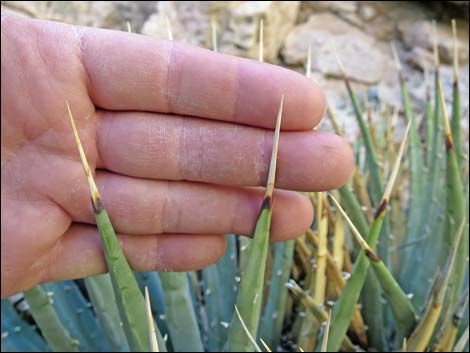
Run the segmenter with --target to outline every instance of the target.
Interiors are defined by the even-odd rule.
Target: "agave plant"
[[[403,141],[398,145],[392,139],[395,123],[386,125],[390,118],[379,112],[379,121],[374,124],[366,116],[367,102],[361,102],[355,93],[339,60],[339,64],[361,134],[354,150],[365,150],[365,163],[358,162],[351,183],[329,193],[306,193],[318,211],[313,227],[296,240],[270,245],[269,240],[273,190],[275,185],[276,161],[283,101],[281,96],[265,196],[252,240],[227,234],[228,245],[226,254],[218,263],[198,272],[182,273],[133,273],[123,254],[91,174],[73,120],[72,107],[68,107],[72,129],[87,178],[93,207],[110,274],[85,279],[40,285],[24,293],[28,310],[20,310],[15,298],[2,301],[2,351],[277,351],[362,351],[371,349],[413,351],[463,351],[468,346],[468,162],[464,155],[460,126],[460,105],[457,44],[454,51],[454,78],[452,112],[450,120],[439,73],[439,55],[435,44],[435,97],[429,99],[426,116],[421,127],[415,118],[398,56],[393,49],[403,100],[403,111],[407,126]],[[330,106],[327,112],[337,133],[343,133]],[[259,61],[263,60],[263,27],[260,21]],[[216,26],[212,20],[212,48],[217,51]],[[311,74],[309,49],[307,76]]]

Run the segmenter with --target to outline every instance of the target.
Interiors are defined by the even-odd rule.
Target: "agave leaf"
[[[331,294],[330,300],[336,301],[341,294],[345,284],[345,280],[342,273],[337,266],[336,259],[327,251],[326,255],[327,265],[327,273],[329,290]],[[356,306],[353,315],[351,322],[351,329],[359,343],[364,347],[368,345],[366,330],[362,316],[358,306]],[[315,248],[318,248],[319,241],[317,236],[309,229],[306,234],[311,241]],[[342,218],[341,216],[336,218]]]
[[[157,330],[157,339],[160,350],[167,348],[170,352],[173,350],[166,321],[166,317],[163,286],[162,285],[161,280],[157,272],[133,272],[142,293],[144,293],[146,287],[148,287],[152,312],[154,318],[160,333],[160,336]],[[165,340],[161,337],[166,337]]]
[[[428,168],[431,164],[432,150],[432,146],[433,146],[432,142],[434,139],[434,129],[435,131],[434,122],[434,109],[430,90],[430,85],[429,70],[426,64],[424,64],[424,77],[425,81],[426,103],[426,116],[425,114],[426,122],[426,154],[425,163]],[[429,171],[426,169],[426,176],[428,175]]]
[[[463,294],[457,307],[453,314],[449,311],[451,315],[447,315],[446,319],[438,335],[436,340],[437,342],[433,350],[433,351],[438,352],[448,352],[452,351],[458,332],[458,330],[468,304],[469,296],[469,289],[468,286]]]
[[[238,240],[239,256],[239,267],[240,269],[244,269],[246,267],[246,263],[248,258],[248,251],[250,243],[250,239],[244,236],[237,236]]]
[[[354,194],[351,188],[349,183],[343,186],[338,190],[340,194],[343,205],[356,227],[365,235],[368,231],[368,225],[360,204],[357,198]],[[343,137],[344,133],[339,125],[337,121],[336,116],[332,108],[328,104],[327,109],[328,115],[334,127],[335,131],[338,135]],[[354,175],[358,175],[358,177],[362,179],[360,175],[359,169],[355,167]],[[360,183],[365,186],[364,180]]]
[[[50,351],[50,348],[42,336],[36,331],[34,326],[28,323],[22,319],[8,299],[1,300],[1,327],[2,331],[1,338],[1,352],[9,352]]]
[[[240,312],[251,335],[256,338],[259,323],[264,280],[264,275],[269,244],[269,240],[272,210],[272,199],[274,187],[280,129],[283,103],[283,98],[282,96],[279,108],[275,132],[268,178],[264,199],[255,229],[254,235],[248,249],[248,255],[240,285],[236,306]],[[251,351],[251,345],[246,343],[246,335],[241,325],[240,320],[234,317],[230,326],[227,345],[229,351]]]
[[[325,199],[323,191],[316,193],[312,193],[313,198],[315,198],[315,202],[317,218],[316,219],[318,233],[316,251],[316,268],[311,277],[309,288],[309,292],[312,293],[316,302],[323,305],[325,300],[326,286],[326,259],[328,251],[327,246],[328,219]],[[317,334],[320,324],[313,314],[307,312],[306,316],[303,318],[301,328],[301,335],[299,338],[298,342],[306,351],[313,351],[317,343]]]
[[[346,284],[342,293],[335,305],[333,310],[332,321],[328,345],[328,351],[338,351],[342,338],[344,337],[349,326],[363,285],[367,275],[367,271],[369,263],[363,252],[361,252],[354,266],[351,277]],[[377,236],[380,231],[380,220],[373,224],[370,233],[373,237]]]
[[[84,297],[76,283],[69,280],[60,282],[46,283],[41,286],[52,298],[52,305],[55,309],[60,320],[73,338],[79,342],[78,349],[82,351],[101,351],[110,349],[107,340],[100,339],[103,333],[99,324],[88,302]]]
[[[164,291],[165,311],[166,321],[173,347],[175,351],[187,351],[200,352],[204,350],[193,304],[187,273],[161,272],[159,274]],[[184,337],[184,339],[179,338]]]
[[[349,218],[334,197],[330,195],[331,198],[340,212],[348,223],[356,239],[370,261],[377,277],[392,308],[398,327],[400,337],[407,337],[413,329],[417,320],[417,316],[409,300],[385,265],[370,247],[369,245],[354,226]],[[399,161],[404,149],[406,139],[406,135],[402,144],[397,165],[399,165]]]
[[[463,352],[465,347],[468,343],[469,339],[469,328],[467,325],[467,327],[462,335],[457,342],[455,346],[453,351],[456,352]]]
[[[315,300],[303,291],[294,280],[290,280],[286,285],[292,292],[301,302],[317,319],[321,323],[328,322],[328,313],[324,310],[322,306],[315,302]],[[357,351],[358,349],[351,341],[347,336],[343,336],[341,341],[340,346],[343,351]],[[329,339],[331,336],[331,332],[330,330],[328,337]],[[331,323],[330,328],[331,330]]]
[[[122,325],[109,273],[101,275],[85,278],[84,281],[88,294],[93,305],[93,309],[99,322],[105,336],[109,340],[112,351],[128,351],[129,349]]]
[[[437,36],[434,22],[434,49],[435,71],[435,99],[434,114],[432,124],[434,128],[427,182],[423,206],[421,210],[420,224],[419,228],[420,240],[407,247],[400,279],[406,292],[413,293],[412,303],[419,309],[425,301],[430,285],[438,267],[443,264],[448,253],[443,244],[444,216],[446,193],[443,174],[445,164],[444,157],[444,139],[442,119],[443,109],[439,93],[440,79],[439,67],[440,63],[437,45]],[[427,266],[421,266],[422,261],[426,261]],[[415,274],[410,277],[410,273]]]
[[[460,100],[459,79],[459,65],[458,61],[459,57],[458,49],[457,32],[457,27],[455,19],[453,19],[452,24],[454,48],[453,59],[454,74],[453,93],[452,116],[451,128],[459,169],[461,169],[463,156],[461,125],[461,104]]]
[[[293,256],[294,252],[295,240],[288,240],[290,241],[274,244],[274,263],[267,300],[260,326],[260,336],[272,347],[277,347],[280,342],[286,309],[287,299],[287,289],[285,285],[289,278],[291,270]]]
[[[338,190],[340,195],[342,204],[343,204],[344,208],[350,217],[352,221],[359,231],[366,235],[369,231],[369,227],[367,224],[366,218],[359,202],[358,201],[349,184],[346,184]]]
[[[221,280],[216,265],[212,265],[202,270],[204,307],[207,317],[207,325],[208,347],[210,351],[218,351],[222,348],[225,341],[227,330],[219,323],[224,321],[221,316],[224,309],[224,299],[222,292]]]
[[[328,343],[328,351],[337,351],[344,336],[350,324],[354,309],[365,281],[369,264],[365,253],[361,252],[358,257],[354,266],[353,272],[345,287],[341,296],[334,306],[331,327],[330,335]],[[367,236],[366,243],[374,250],[378,239],[389,200],[398,172],[401,160],[397,158],[396,162],[375,215]]]
[[[427,347],[435,329],[441,313],[445,297],[448,291],[448,284],[451,277],[458,252],[460,240],[461,240],[465,224],[465,217],[461,223],[455,238],[444,269],[436,276],[423,314],[421,320],[408,341],[408,350],[412,352],[423,352]]]
[[[338,56],[336,56],[338,65],[353,105],[355,113],[361,132],[367,152],[367,158],[368,168],[371,174],[371,197],[374,204],[377,204],[380,199],[380,197],[383,193],[383,185],[382,178],[380,174],[380,166],[376,151],[374,147],[370,131],[364,118],[364,114],[361,107],[358,99],[352,88],[341,61]]]
[[[361,292],[362,314],[368,327],[368,338],[369,344],[379,350],[386,350],[386,345],[385,326],[388,313],[388,308],[382,304],[380,286],[374,274],[370,270]],[[379,156],[375,149],[375,157],[370,157],[369,153],[366,154],[366,164],[368,167],[368,182],[370,193],[370,201],[369,194],[364,187],[366,181],[365,177],[361,186],[359,173],[355,173],[354,178],[356,186],[356,192],[360,201],[366,209],[365,215],[367,219],[371,218],[371,199],[373,205],[377,205],[377,201],[381,194],[382,181],[378,177],[380,176],[379,171],[371,170],[370,164],[374,165],[375,162],[370,163],[370,158],[378,160]],[[385,263],[389,264],[389,251],[388,253],[390,233],[388,219],[384,218],[380,233],[381,240],[378,244],[378,250],[380,255]],[[369,128],[372,141],[372,147],[375,148],[373,137],[373,130]],[[356,98],[356,105],[359,110],[360,108]],[[362,140],[367,142],[367,137]],[[368,151],[367,146],[366,142],[366,150]]]
[[[372,203],[376,206],[383,192],[383,184],[380,169],[379,160],[374,145],[370,129],[369,129],[365,120],[364,115],[357,97],[354,92],[339,58],[337,57],[338,64],[352,102],[366,150],[366,161],[370,175],[370,196]],[[368,336],[377,349],[384,349],[385,343],[383,325],[384,321],[383,314],[383,310],[380,299],[379,285],[372,275],[367,280],[365,288],[363,292],[363,304],[364,308],[363,313],[365,320],[369,327]],[[384,226],[381,225],[381,241],[379,244],[379,254],[387,265],[389,260],[388,252],[389,226],[386,219]],[[342,199],[346,199],[349,195],[342,195]],[[365,285],[362,283],[361,288]]]
[[[144,299],[118,240],[103,204],[102,200],[91,173],[75,124],[70,108],[67,102],[67,107],[70,120],[83,167],[87,178],[90,191],[92,204],[97,226],[99,231],[104,251],[107,267],[110,274],[118,307],[124,330],[130,349],[134,351],[149,351],[148,332],[147,323],[142,319],[146,314],[145,304]]]
[[[452,137],[446,105],[441,80],[438,81],[441,104],[443,108],[443,116],[445,129],[446,163],[447,204],[446,221],[445,227],[447,236],[445,236],[444,247],[444,251],[450,251],[454,238],[457,233],[458,227],[457,221],[466,217],[465,201],[460,170],[458,163],[454,142]],[[450,291],[449,304],[450,310],[453,310],[459,300],[464,282],[468,252],[468,237],[462,237],[461,243],[458,246],[454,271],[449,282]]]
[[[383,304],[383,297],[382,288],[373,270],[369,265],[366,277],[361,291],[360,298],[361,311],[366,325],[367,325],[367,336],[369,347],[373,347],[378,350],[387,350],[387,336],[389,335],[387,330],[389,326],[384,316],[384,313],[388,315],[389,307]]]
[[[410,125],[409,142],[409,147],[408,152],[410,168],[410,198],[408,218],[407,229],[407,240],[410,241],[414,240],[420,236],[419,230],[421,210],[424,199],[424,185],[423,181],[424,177],[423,173],[424,169],[423,157],[422,153],[423,149],[419,133],[413,112],[409,95],[403,75],[399,58],[394,45],[392,45],[392,51],[394,56],[400,84],[405,115],[407,120]]]
[[[59,318],[56,311],[52,305],[51,299],[41,286],[39,285],[23,293],[29,305],[31,313],[35,321],[40,328],[43,336],[53,351],[62,352],[71,352],[78,351],[78,346],[79,342],[71,337],[70,334]]]
[[[221,320],[224,322],[229,323],[234,313],[234,309],[238,288],[237,279],[239,275],[237,264],[238,259],[237,250],[237,241],[235,235],[231,234],[226,236],[227,240],[227,248],[226,252],[222,258],[216,265],[219,273],[219,278],[223,279],[223,282],[221,279],[221,288],[223,304],[223,309],[220,313]]]

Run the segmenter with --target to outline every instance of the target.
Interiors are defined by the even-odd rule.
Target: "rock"
[[[126,30],[126,22],[130,21],[132,28],[139,30],[145,20],[151,13],[155,11],[157,1],[134,2],[136,1],[92,1],[88,2],[82,1],[5,1],[1,4],[8,9],[12,9],[29,17],[56,21],[85,26]]]
[[[332,12],[347,13],[351,13],[356,12],[357,8],[357,2],[355,1],[329,1],[328,7]]]
[[[210,47],[211,39],[211,31],[210,24],[212,16],[217,22],[218,48],[222,52],[239,56],[257,58],[258,54],[259,19],[263,17],[264,25],[264,55],[266,61],[273,61],[277,59],[278,52],[288,33],[295,23],[300,5],[300,1],[263,1],[243,2],[233,1],[219,2],[215,1],[199,2],[183,2],[159,1],[157,9],[157,13],[151,16],[142,28],[142,33],[166,38],[166,23],[165,14],[170,19],[175,39],[183,40],[196,45]]]
[[[306,60],[308,45],[311,44],[313,50],[312,52],[314,55],[316,50],[327,42],[331,40],[334,35],[338,35],[345,34],[351,31],[356,33],[360,33],[359,31],[335,15],[327,13],[322,13],[320,14],[315,14],[310,16],[307,22],[297,26],[288,34],[282,53],[283,58],[286,63],[295,65],[303,63]]]
[[[282,54],[286,64],[300,64],[306,61],[309,43],[312,47],[312,69],[320,71],[325,75],[339,77],[340,73],[334,55],[335,50],[343,61],[348,77],[353,80],[369,84],[377,83],[381,79],[383,71],[387,61],[381,53],[375,46],[375,40],[361,31],[331,14],[320,14],[311,16],[307,22],[296,27],[289,33]],[[366,57],[367,65],[363,65]]]
[[[433,42],[433,32],[431,22],[422,20],[423,21],[404,21],[398,24],[398,28],[402,39],[405,45],[410,49],[417,47],[423,48],[432,52]],[[447,24],[438,24],[437,28],[438,36],[438,46],[441,62],[445,64],[451,64],[453,59],[453,40],[451,27]],[[464,26],[458,26],[459,37],[457,42],[459,49],[459,60],[462,64],[468,62],[469,57],[468,34],[468,29]]]
[[[382,79],[384,71],[388,61],[380,51],[375,48],[373,44],[356,36],[347,34],[339,36],[335,36],[334,39],[326,43],[320,48],[316,50],[315,56],[312,57],[312,68],[318,70],[328,76],[340,77],[340,72],[335,59],[335,51],[342,60],[347,76],[352,80],[369,84],[373,84],[377,83]]]
[[[337,12],[355,12],[357,7],[357,1],[303,1],[302,3],[311,8],[315,13],[322,12],[330,11]]]
[[[338,13],[338,16],[350,24],[361,29],[362,30],[365,26],[365,24],[363,20],[359,15],[358,13],[354,12],[349,12],[345,13]]]
[[[376,17],[377,13],[376,8],[375,10],[374,6],[366,4],[361,4],[358,11],[360,17],[365,21],[369,21]]]

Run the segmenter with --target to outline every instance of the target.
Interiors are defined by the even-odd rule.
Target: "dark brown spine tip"
[[[398,77],[400,85],[403,86],[404,86],[405,83],[403,75],[401,71],[398,72]]]
[[[348,91],[353,92],[351,84],[347,76],[343,73],[342,72],[342,76]]]
[[[261,211],[267,209],[265,210],[270,210],[272,206],[272,197],[270,196],[266,196],[263,201],[261,208]]]
[[[454,145],[452,137],[450,134],[446,134],[445,139],[446,152],[454,148]]]
[[[377,209],[375,214],[374,219],[378,219],[380,216],[384,214],[387,206],[388,202],[385,198],[381,203]]]
[[[369,249],[365,249],[365,253],[368,258],[373,262],[375,263],[379,263],[381,261],[379,257],[373,252]]]
[[[97,214],[101,213],[104,209],[104,206],[102,201],[100,197],[93,199],[95,198],[91,197],[91,201],[94,213]]]

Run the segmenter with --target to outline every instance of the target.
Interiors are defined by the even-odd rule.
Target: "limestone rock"
[[[257,58],[258,52],[259,20],[262,18],[264,22],[264,55],[266,61],[276,61],[279,49],[288,33],[295,23],[299,8],[299,1],[256,1],[248,2],[230,1],[222,2],[212,1],[200,2],[184,1],[180,2],[160,1],[157,7],[157,12],[151,16],[142,28],[142,33],[166,38],[166,21],[165,16],[169,17],[173,32],[174,38],[182,40],[200,46],[210,47],[211,39],[211,17],[217,21],[218,46],[219,50],[225,53],[246,57]]]
[[[353,80],[369,84],[377,83],[381,78],[388,61],[375,45],[375,40],[361,31],[340,19],[334,15],[325,13],[311,16],[307,22],[296,27],[289,34],[282,52],[284,60],[289,64],[300,64],[306,62],[309,43],[312,47],[312,69],[320,71],[323,75],[338,77],[340,73],[334,55],[335,51],[342,60],[348,77]]]
[[[131,23],[132,28],[138,30],[149,15],[155,11],[157,1],[60,1],[5,1],[1,4],[7,9],[11,9],[29,17],[56,21],[85,26],[125,30],[127,20]]]
[[[402,21],[398,26],[404,44],[409,48],[420,47],[425,49],[431,51],[433,46],[433,32],[431,22],[422,20],[424,21]],[[441,23],[437,25],[438,39],[438,46],[441,62],[451,64],[453,56],[453,44],[452,31],[450,25]],[[459,60],[462,64],[468,62],[469,55],[468,34],[468,29],[464,26],[459,26],[458,30],[459,36],[458,40],[459,52]]]
[[[374,6],[367,4],[361,4],[358,11],[360,17],[365,21],[369,21],[376,17],[377,13],[377,12]]]
[[[329,8],[329,9],[334,12],[352,13],[356,11],[357,9],[357,2],[355,1],[330,1]]]
[[[357,1],[306,1],[304,2],[316,12],[331,11],[339,13],[340,12],[346,13],[349,12],[355,12],[357,8]]]

